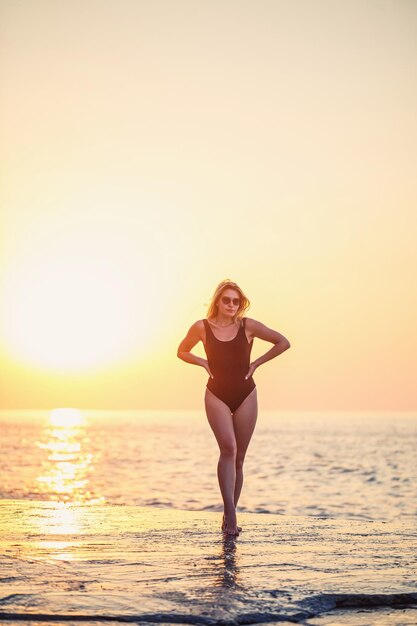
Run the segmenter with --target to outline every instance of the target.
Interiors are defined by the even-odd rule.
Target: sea
[[[198,511],[222,511],[222,505],[217,479],[218,447],[204,413],[199,411],[82,411],[67,407],[48,411],[4,411],[0,413],[0,498],[98,504],[153,506]],[[417,520],[417,413],[383,412],[305,412],[265,411],[260,413],[244,466],[244,483],[238,511],[244,512],[310,516],[377,521]]]

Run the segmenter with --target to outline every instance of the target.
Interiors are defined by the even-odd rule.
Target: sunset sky
[[[204,316],[216,283],[227,277],[239,283],[252,302],[248,315],[283,333],[292,342],[291,350],[256,371],[261,409],[417,410],[417,120],[417,3],[412,0],[76,0],[70,2],[0,0],[1,159],[0,408],[201,409],[206,373],[177,359],[175,349],[191,324]],[[255,356],[269,347],[257,342]]]

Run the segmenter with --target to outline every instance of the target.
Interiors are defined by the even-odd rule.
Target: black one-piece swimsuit
[[[245,378],[248,372],[253,341],[248,342],[245,331],[245,318],[243,318],[237,333],[233,340],[223,341],[216,338],[207,319],[203,320],[206,331],[206,342],[204,346],[209,366],[213,377],[208,380],[207,387],[213,394],[227,405],[232,413],[236,411],[245,399],[256,386],[253,377]]]

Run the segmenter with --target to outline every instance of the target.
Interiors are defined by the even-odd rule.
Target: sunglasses
[[[238,298],[231,298],[226,296],[222,296],[224,297],[221,297],[221,302],[226,305],[228,305],[231,303],[235,306],[239,306],[240,302],[240,299]]]

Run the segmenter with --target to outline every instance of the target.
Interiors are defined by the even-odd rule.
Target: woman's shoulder
[[[205,335],[204,320],[198,320],[191,324],[188,330],[187,335],[188,338],[196,343],[201,340],[204,341],[205,339]]]
[[[252,318],[247,317],[243,317],[242,320],[245,325],[246,328],[248,329],[255,328],[259,323],[258,321]]]
[[[252,318],[247,317],[243,317],[243,322],[245,330],[248,340],[249,341],[253,340],[259,333],[260,328],[262,325],[259,321]]]
[[[205,321],[204,319],[200,319],[196,321],[191,325],[191,330],[195,333],[200,335],[204,333],[205,329]]]

